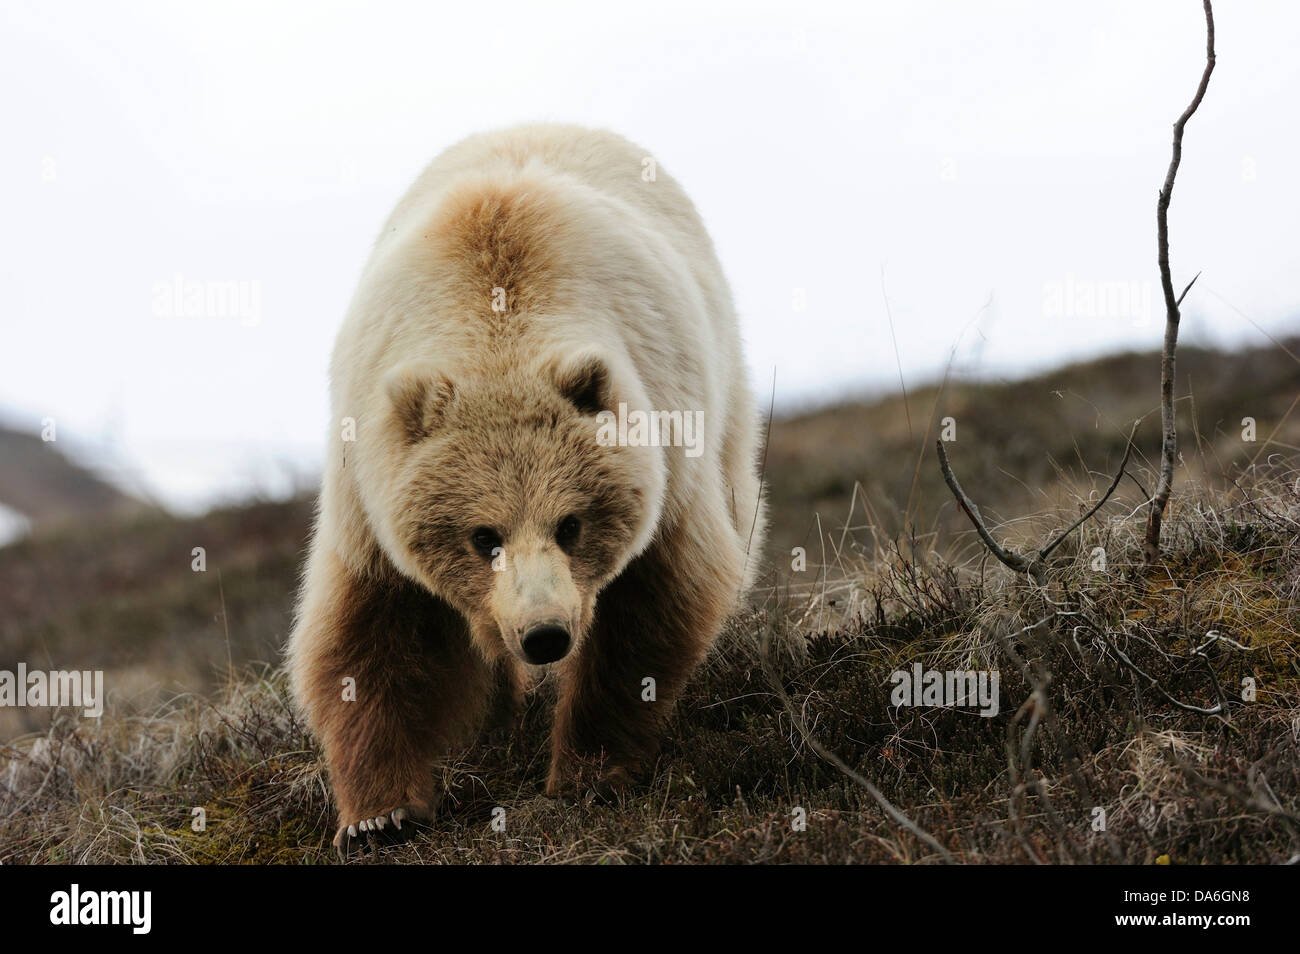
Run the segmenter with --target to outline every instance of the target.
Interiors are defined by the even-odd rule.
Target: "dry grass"
[[[1115,499],[1055,555],[1045,588],[1019,580],[958,537],[945,559],[911,539],[843,541],[832,532],[826,572],[806,571],[804,585],[772,580],[755,611],[736,621],[683,700],[655,772],[644,788],[615,803],[565,806],[544,797],[546,698],[536,699],[520,733],[488,738],[444,770],[451,795],[437,826],[371,860],[409,863],[482,862],[601,863],[934,862],[939,853],[887,817],[864,787],[815,753],[804,731],[964,862],[1274,863],[1300,857],[1300,493],[1294,473],[1251,474],[1231,494],[1181,485],[1166,529],[1167,562],[1155,571],[1140,566],[1142,519],[1130,499]],[[231,680],[217,703],[182,695],[147,713],[90,721],[59,715],[48,728],[0,747],[0,862],[75,862],[316,863],[330,860],[331,806],[316,748],[288,706],[281,674],[265,668]],[[892,707],[888,674],[916,662],[935,669],[997,669],[1001,676],[1001,712],[990,719],[964,708]],[[1016,523],[1015,532],[1030,540],[1066,523],[1077,507]],[[792,705],[788,711],[764,670],[764,638],[771,641],[765,662]],[[191,830],[195,807],[206,810],[206,831]],[[1259,687],[1254,702],[1241,699],[1246,676]],[[506,808],[504,833],[490,826],[497,806]],[[1091,569],[1095,547],[1106,550],[1106,570]],[[1093,830],[1098,809],[1105,812],[1105,831]]]
[[[102,670],[117,711],[149,714],[178,694],[193,692],[208,695],[226,681],[230,667],[275,659],[291,621],[293,591],[308,533],[312,505],[307,499],[283,503],[255,503],[182,520],[155,511],[118,521],[91,521],[0,548],[0,669],[12,671],[20,660],[30,667]],[[35,709],[0,708],[0,740],[48,726],[48,713]],[[194,571],[192,552],[198,546],[206,552],[206,571]]]

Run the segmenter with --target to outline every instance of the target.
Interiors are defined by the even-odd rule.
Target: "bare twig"
[[[1162,448],[1159,482],[1149,510],[1144,543],[1144,555],[1149,564],[1159,559],[1162,518],[1171,492],[1177,449],[1174,407],[1175,357],[1180,319],[1180,303],[1193,283],[1188,284],[1182,296],[1175,297],[1169,261],[1168,212],[1177,171],[1181,160],[1183,132],[1186,124],[1199,106],[1206,92],[1215,63],[1213,11],[1210,0],[1203,0],[1207,31],[1206,64],[1193,99],[1174,125],[1171,159],[1157,205],[1158,260],[1163,294],[1166,305],[1166,322],[1161,371]]]
[[[961,488],[951,468],[944,445],[941,439],[936,441],[936,447],[943,476],[959,505],[971,521],[980,538],[997,559],[1005,565],[1018,572],[1026,573],[1041,585],[1046,581],[1045,571],[1037,560],[1004,548],[994,539],[986,527],[975,505]]]
[[[1097,513],[1115,491],[1124,474],[1133,449],[1133,441],[1140,421],[1135,421],[1126,442],[1125,452],[1120,465],[1109,488],[1096,504],[1078,520],[1068,528],[1060,533],[1051,543],[1040,552],[1039,559],[1044,561],[1060,544],[1068,535]]]
[[[1164,689],[1159,680],[1147,673],[1129,658],[1107,634],[1106,638],[1109,647],[1124,664],[1135,673],[1145,679],[1150,687],[1154,688],[1169,703],[1182,710],[1202,715],[1217,715],[1226,711],[1222,702],[1211,708],[1205,708],[1181,702]]]
[[[1029,575],[1039,584],[1045,583],[1045,562],[1052,552],[1076,529],[1097,513],[1115,491],[1124,474],[1133,449],[1133,440],[1141,420],[1135,421],[1127,440],[1122,460],[1109,487],[1095,505],[1069,527],[1062,531],[1035,556],[1028,556],[1004,548],[996,542],[984,524],[976,506],[961,488],[951,468],[942,439],[935,443],[943,476],[959,505],[971,521],[980,537],[995,557],[1012,569]]]

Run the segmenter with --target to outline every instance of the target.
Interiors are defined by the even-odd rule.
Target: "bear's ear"
[[[420,366],[400,368],[388,378],[386,389],[395,419],[407,443],[416,443],[428,436],[443,423],[448,406],[455,396],[455,384],[439,371]]]
[[[611,377],[608,367],[599,355],[585,353],[559,366],[555,372],[555,384],[561,394],[583,414],[594,414],[610,408],[613,402],[611,392]]]

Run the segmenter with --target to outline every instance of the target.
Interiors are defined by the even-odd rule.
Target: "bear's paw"
[[[364,852],[368,849],[373,852],[382,847],[399,844],[407,840],[429,817],[428,812],[409,805],[403,805],[378,815],[341,823],[333,840],[333,845],[340,859],[345,860],[352,855]]]

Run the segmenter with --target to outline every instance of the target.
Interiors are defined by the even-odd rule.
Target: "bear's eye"
[[[482,557],[490,559],[494,556],[493,550],[502,546],[502,539],[499,533],[490,527],[478,527],[471,532],[470,539],[471,543],[475,549]]]
[[[576,516],[568,515],[560,521],[556,533],[556,542],[562,549],[567,549],[577,542],[581,528],[581,523]]]

